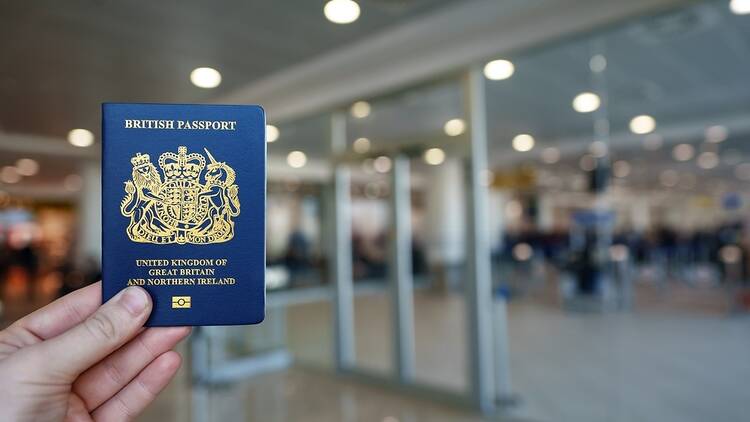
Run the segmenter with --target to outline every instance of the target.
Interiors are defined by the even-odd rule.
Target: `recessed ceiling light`
[[[553,147],[547,147],[542,150],[541,154],[541,158],[543,162],[549,164],[553,164],[558,162],[561,156],[560,149]]]
[[[371,143],[369,139],[364,137],[363,137],[356,139],[353,144],[353,147],[354,151],[361,154],[366,153],[370,150],[371,146]]]
[[[193,70],[190,75],[190,79],[193,84],[198,87],[203,88],[214,88],[220,85],[222,77],[219,71],[213,68],[207,67],[201,67]]]
[[[597,55],[592,56],[589,62],[589,67],[592,72],[596,73],[600,73],[606,70],[607,65],[607,61],[605,56],[600,54],[595,54]]]
[[[527,243],[519,243],[512,248],[512,254],[514,258],[518,261],[526,261],[532,258],[533,254],[533,248]]]
[[[16,163],[16,168],[18,173],[23,176],[32,176],[37,174],[39,169],[39,165],[37,161],[29,158],[21,158]]]
[[[629,126],[631,131],[636,134],[646,134],[652,132],[656,127],[656,123],[655,119],[651,116],[647,115],[640,115],[631,119]]]
[[[532,135],[526,134],[519,134],[513,138],[512,143],[512,147],[517,151],[521,152],[525,152],[529,151],[534,148],[535,141]]]
[[[457,136],[463,134],[466,128],[466,125],[463,119],[458,118],[454,118],[447,121],[444,125],[444,132],[449,136]]]
[[[513,63],[507,60],[501,59],[488,62],[484,67],[484,73],[485,77],[491,80],[502,80],[506,79],[510,77],[514,74],[515,68]]]
[[[716,167],[719,163],[719,156],[714,152],[707,151],[700,154],[697,159],[697,164],[700,168],[705,169],[711,169]]]
[[[425,162],[430,165],[439,165],[443,163],[445,159],[445,153],[442,149],[438,148],[431,148],[426,150],[423,157]]]
[[[628,246],[621,244],[614,244],[608,248],[609,255],[613,261],[622,262],[628,260],[630,253]]]
[[[280,131],[279,130],[276,126],[270,124],[266,124],[266,142],[270,143],[274,142],[278,139],[280,135]]]
[[[7,184],[15,184],[21,180],[21,176],[17,170],[14,166],[4,166],[0,171],[0,181]]]
[[[623,160],[618,160],[613,163],[612,167],[614,176],[620,178],[625,178],[630,174],[631,170],[631,166],[627,161]]]
[[[86,129],[77,128],[70,131],[67,138],[69,143],[74,146],[79,147],[86,147],[91,146],[94,142],[94,134],[90,131]]]
[[[742,257],[743,251],[739,246],[733,245],[727,245],[719,248],[719,256],[722,262],[726,264],[734,264],[740,261]]]
[[[730,10],[735,14],[739,15],[750,14],[750,0],[731,0],[729,6]]]
[[[391,168],[392,164],[390,158],[386,156],[378,156],[373,162],[373,166],[376,172],[381,173],[387,173]]]
[[[672,155],[675,160],[680,161],[687,161],[693,158],[695,154],[695,149],[692,145],[688,144],[679,144],[674,147],[672,151]]]
[[[718,143],[722,142],[727,139],[729,134],[728,130],[725,126],[719,125],[714,125],[706,128],[705,133],[705,137],[707,142]]]
[[[364,101],[357,101],[350,107],[350,112],[353,117],[361,119],[366,117],[370,115],[371,111],[371,106],[368,102]]]
[[[600,98],[597,94],[590,92],[582,92],[575,97],[572,102],[572,106],[574,110],[580,113],[588,113],[592,112],[596,110],[600,107],[601,102]]]
[[[291,151],[287,156],[287,162],[290,167],[295,168],[301,168],[305,166],[307,162],[307,157],[305,153],[301,151]]]
[[[324,14],[329,21],[339,24],[348,24],[357,20],[360,15],[360,7],[357,2],[350,0],[329,0],[324,7]]]

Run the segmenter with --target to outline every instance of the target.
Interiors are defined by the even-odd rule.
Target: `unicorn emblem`
[[[199,200],[207,202],[209,206],[206,218],[196,230],[200,233],[219,233],[232,239],[234,232],[234,223],[232,219],[240,214],[240,204],[238,196],[238,186],[234,183],[236,176],[235,171],[224,162],[218,162],[208,150],[204,148],[210,162],[207,167],[204,189],[199,195]]]

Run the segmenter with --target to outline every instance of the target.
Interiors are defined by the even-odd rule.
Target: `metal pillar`
[[[494,345],[496,394],[499,404],[506,407],[510,407],[516,404],[516,397],[512,390],[510,372],[510,356],[508,338],[507,303],[505,298],[498,298],[493,301]]]
[[[209,421],[211,416],[209,394],[209,388],[204,381],[210,369],[210,361],[209,354],[210,344],[208,336],[206,332],[206,327],[195,327],[188,339],[190,358],[190,373],[191,395],[190,420],[193,422],[200,422]]]
[[[331,117],[331,151],[334,158],[333,171],[333,190],[329,200],[330,207],[332,211],[333,233],[330,251],[332,262],[332,274],[334,282],[334,335],[335,367],[340,371],[353,367],[355,358],[352,259],[350,176],[349,168],[344,164],[337,163],[335,157],[346,150],[346,114],[340,111],[335,111]]]
[[[394,361],[396,365],[396,374],[400,382],[405,383],[412,382],[414,375],[414,327],[413,282],[411,250],[412,246],[409,160],[407,156],[399,155],[394,157],[392,174],[391,219],[392,223],[391,232],[390,277],[392,300],[394,332],[395,337],[394,348]]]
[[[83,190],[81,188],[78,204],[79,213],[78,232],[78,258],[81,263],[91,259],[101,266],[101,239],[102,235],[101,230],[101,200],[101,165],[98,161],[86,160],[81,163],[80,169],[84,184]]]
[[[469,186],[468,193],[468,225],[467,229],[468,251],[467,260],[469,275],[465,284],[465,291],[469,340],[469,371],[471,395],[479,409],[485,413],[492,413],[495,409],[495,387],[493,357],[491,255],[488,227],[488,190],[486,182],[487,162],[487,124],[485,90],[485,79],[479,66],[472,66],[464,77],[464,91],[465,113],[469,121],[470,135],[470,149],[467,169]]]

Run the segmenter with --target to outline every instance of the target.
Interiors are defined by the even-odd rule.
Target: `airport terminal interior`
[[[145,422],[182,421],[428,422],[455,421],[689,422],[747,420],[750,377],[750,0],[341,0],[133,2],[40,0],[4,2],[0,7],[0,316],[3,327],[58,297],[101,279],[101,102],[262,104],[267,113],[266,320],[258,326],[197,327],[178,348],[185,361],[177,377],[140,419]]]

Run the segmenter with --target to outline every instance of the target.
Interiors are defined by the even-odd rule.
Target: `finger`
[[[50,339],[62,333],[79,324],[93,313],[101,304],[102,297],[101,288],[101,281],[73,292],[32,313],[18,321],[14,324],[30,332],[42,340]]]
[[[96,409],[92,415],[96,421],[116,422],[121,421],[132,421],[148,406],[167,385],[174,376],[181,365],[181,356],[172,350],[163,354],[151,363],[133,380],[113,397]]]
[[[92,410],[99,406],[119,391],[141,372],[145,367],[159,356],[173,348],[177,343],[188,335],[190,331],[190,327],[173,327],[169,328],[151,328],[144,331],[124,346],[82,374],[76,381],[72,390],[83,399],[87,409]]]
[[[29,348],[29,357],[39,366],[40,370],[47,371],[52,376],[58,375],[64,380],[73,380],[80,374],[134,337],[145,322],[152,308],[152,302],[146,291],[139,287],[128,287],[102,306],[88,318],[65,333]]]
[[[67,422],[94,422],[90,415],[90,412],[86,409],[85,405],[81,399],[76,394],[71,394],[68,403],[67,412],[64,421]]]
[[[0,333],[0,357],[7,355],[19,349],[33,345],[58,335],[81,322],[98,308],[101,303],[101,283],[99,282],[69,294],[17,321],[5,330]]]

